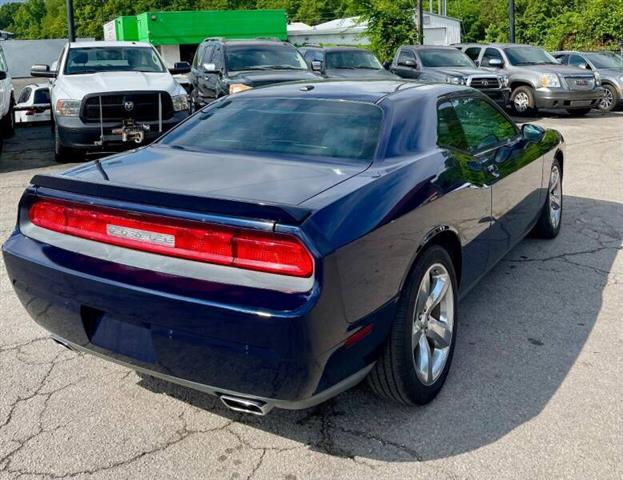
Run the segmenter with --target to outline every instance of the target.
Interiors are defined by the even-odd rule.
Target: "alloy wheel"
[[[599,104],[599,108],[603,111],[608,111],[611,109],[614,102],[614,97],[613,93],[609,88],[605,88],[604,91],[603,97],[601,99]]]
[[[454,321],[454,295],[451,277],[446,268],[440,263],[435,263],[428,269],[423,277],[417,292],[412,329],[412,340],[413,360],[417,377],[424,385],[431,385],[438,379],[443,371],[450,353],[453,335]]]
[[[558,165],[553,165],[551,172],[549,186],[549,203],[550,221],[553,227],[557,228],[561,218],[562,204],[562,185],[560,171]]]
[[[514,96],[513,101],[516,111],[521,112],[521,113],[527,111],[529,107],[530,100],[527,93],[520,91]]]

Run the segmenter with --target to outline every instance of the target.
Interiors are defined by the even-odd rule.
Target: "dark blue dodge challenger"
[[[458,324],[458,299],[530,231],[548,239],[557,236],[561,225],[564,143],[560,133],[528,124],[519,129],[495,104],[476,90],[452,85],[419,84],[393,80],[373,82],[331,82],[280,85],[226,97],[200,111],[149,147],[80,166],[58,176],[35,175],[20,202],[17,227],[2,248],[10,279],[26,310],[60,343],[73,350],[89,352],[163,379],[216,395],[231,409],[263,415],[273,407],[299,409],[315,405],[367,378],[379,395],[407,404],[423,404],[433,399],[444,383],[452,359]]]

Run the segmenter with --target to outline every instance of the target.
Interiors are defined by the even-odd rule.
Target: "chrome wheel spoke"
[[[437,348],[445,348],[450,346],[452,338],[452,332],[449,325],[445,322],[431,317],[428,323],[427,335],[433,342]]]
[[[425,335],[421,335],[419,339],[418,346],[416,350],[416,368],[420,376],[425,383],[430,383],[432,380],[432,353],[427,339]]]
[[[446,294],[448,290],[449,282],[449,278],[448,274],[444,273],[437,273],[433,275],[433,283],[431,287],[429,296],[426,300],[425,307],[425,312],[428,313],[439,304]]]

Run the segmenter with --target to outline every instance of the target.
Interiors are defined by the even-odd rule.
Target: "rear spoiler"
[[[210,214],[219,214],[228,216],[262,220],[270,220],[278,223],[299,225],[308,217],[311,212],[307,209],[295,206],[258,203],[228,199],[211,198],[168,191],[81,180],[69,177],[45,175],[35,175],[30,182],[33,186],[68,192],[77,194],[130,202],[140,204],[145,204],[182,210]]]

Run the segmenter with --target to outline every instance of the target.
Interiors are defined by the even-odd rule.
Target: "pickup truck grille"
[[[568,86],[570,90],[592,90],[594,87],[594,76],[566,76],[565,79]]]
[[[475,77],[471,79],[469,86],[473,88],[483,89],[498,88],[500,87],[499,81],[497,78],[489,77]]]
[[[159,95],[162,106],[162,120],[169,119],[173,114],[173,107],[170,95],[166,92],[124,92],[88,95],[82,102],[81,119],[85,122],[100,122],[100,97],[101,101],[102,120],[106,122],[133,119],[137,121],[144,121],[157,122],[159,118]]]

